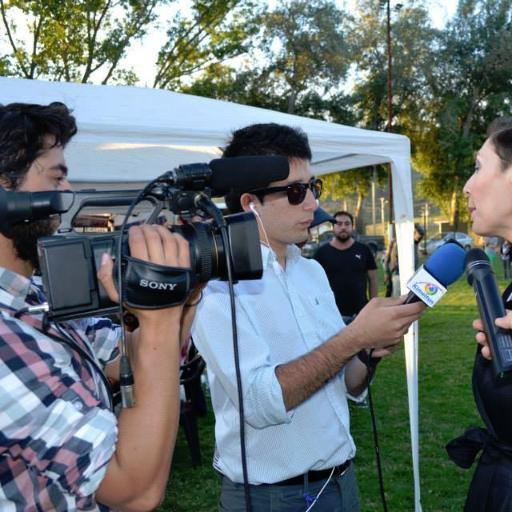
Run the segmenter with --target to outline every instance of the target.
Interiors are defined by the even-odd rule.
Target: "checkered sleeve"
[[[25,323],[2,314],[0,320],[0,453],[0,473],[3,492],[24,500],[28,503],[34,502],[34,497],[47,493],[52,500],[56,495],[73,496],[78,500],[92,496],[103,478],[109,461],[112,457],[117,439],[117,424],[115,416],[101,403],[90,383],[81,378],[81,365],[66,347],[49,338]]]
[[[96,356],[103,366],[115,360],[119,355],[119,350],[118,345],[121,334],[121,327],[113,322],[109,318],[91,317],[74,321],[75,328],[85,333],[92,345]]]

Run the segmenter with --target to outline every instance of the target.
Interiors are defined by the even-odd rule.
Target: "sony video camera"
[[[241,213],[223,216],[210,198],[224,195],[230,190],[249,190],[259,188],[273,181],[285,179],[289,172],[288,159],[278,156],[254,156],[212,160],[209,164],[183,165],[155,179],[141,191],[135,190],[106,191],[84,190],[76,192],[73,205],[61,218],[61,224],[56,235],[38,240],[38,251],[43,282],[49,305],[49,317],[56,321],[79,317],[116,313],[119,307],[111,302],[97,280],[97,273],[103,253],[108,252],[116,263],[120,257],[125,302],[136,307],[156,308],[180,303],[194,285],[213,279],[227,280],[229,263],[233,280],[258,279],[262,274],[262,265],[257,224],[253,213]],[[78,215],[85,207],[102,209],[139,204],[142,200],[148,204],[149,211],[144,222],[151,223],[158,222],[164,209],[183,217],[190,217],[197,213],[207,214],[211,220],[169,226],[170,230],[182,234],[189,242],[191,258],[191,271],[184,275],[181,269],[163,268],[165,279],[158,272],[140,273],[130,257],[125,230],[99,233],[77,233],[74,227]]]

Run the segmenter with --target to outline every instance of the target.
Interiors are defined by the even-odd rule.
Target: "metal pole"
[[[427,236],[429,220],[429,205],[427,201],[425,204],[425,241],[427,240]]]
[[[376,198],[376,166],[373,166],[373,173],[371,185],[372,199],[372,227],[373,235],[376,235],[376,206],[375,202]]]
[[[386,5],[386,18],[387,52],[387,115],[386,132],[392,132],[392,120],[393,116],[392,101],[392,58],[391,35],[391,13],[390,0],[387,0]],[[388,177],[389,197],[389,222],[392,223],[393,219],[393,194],[392,179],[391,164],[390,164]]]
[[[385,235],[385,198],[383,197],[380,198],[381,204],[381,215],[382,233],[384,237]]]

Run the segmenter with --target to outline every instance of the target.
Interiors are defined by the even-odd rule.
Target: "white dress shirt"
[[[290,411],[286,411],[281,387],[275,374],[275,368],[311,351],[330,338],[344,327],[324,270],[316,261],[303,258],[297,246],[289,246],[286,255],[286,269],[282,269],[271,250],[262,245],[264,273],[262,280],[242,281],[235,285],[240,362],[246,427],[246,447],[249,483],[254,484],[273,483],[299,475],[311,470],[327,469],[354,457],[355,447],[350,431],[348,404],[343,370],[309,398]],[[213,280],[206,288],[195,319],[193,330],[193,340],[206,362],[215,417],[216,452],[214,458],[214,467],[234,482],[243,482],[240,445],[238,400],[232,337],[230,304],[227,283]]]

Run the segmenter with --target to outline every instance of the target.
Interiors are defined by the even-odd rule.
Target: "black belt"
[[[307,474],[307,478],[309,482],[314,482],[327,479],[331,475],[331,471],[333,477],[338,477],[342,475],[349,468],[352,461],[353,460],[349,459],[342,464],[331,468],[322,470],[314,471],[309,471]],[[304,484],[304,479],[306,475],[302,474],[282,481],[276,482],[272,485],[284,486],[295,485],[300,485]]]

